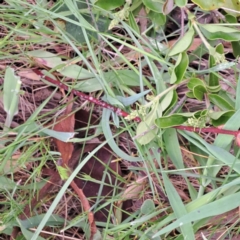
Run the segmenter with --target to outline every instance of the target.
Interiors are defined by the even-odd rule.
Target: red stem
[[[124,117],[128,116],[129,114],[121,109],[113,106],[103,101],[97,99],[85,94],[85,93],[78,91],[74,89],[71,89],[63,83],[46,76],[40,71],[36,69],[33,69],[34,72],[49,82],[67,91],[71,92],[77,96],[84,100],[86,100],[102,107],[113,111],[118,115]],[[173,128],[194,132],[209,132],[219,134],[223,134],[232,135],[236,137],[240,135],[240,131],[234,131],[216,128],[214,127],[203,128],[199,128],[188,126],[184,126],[178,125],[180,126],[176,126]],[[141,122],[141,119],[138,117],[132,119],[137,122]]]
[[[67,86],[61,82],[60,82],[49,77],[44,75],[42,72],[36,69],[32,69],[36,74],[40,76],[44,79],[53,84],[67,91],[71,92],[80,98],[84,100],[86,100],[102,107],[113,111],[114,112],[119,116],[125,117],[129,115],[130,114],[126,112],[121,109],[111,105],[105,102],[98,99],[92,97],[82,92],[78,91],[74,89],[71,89]],[[132,119],[137,122],[141,122],[141,119],[138,117]]]
[[[221,129],[215,127],[199,128],[194,127],[190,126],[183,126],[181,125],[173,127],[177,129],[184,130],[194,132],[209,132],[219,134],[223,134],[232,135],[236,137],[237,137],[239,133],[240,135],[240,131],[236,131]]]

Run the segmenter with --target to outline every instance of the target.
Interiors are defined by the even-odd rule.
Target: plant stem
[[[59,81],[53,79],[47,76],[46,76],[40,71],[36,69],[33,69],[33,70],[36,74],[40,76],[47,81],[67,91],[71,92],[80,98],[84,100],[86,100],[102,107],[110,110],[114,112],[118,115],[124,117],[128,116],[130,114],[121,109],[111,105],[105,102],[88,95],[82,92],[78,91],[74,89],[71,89],[66,85]],[[139,117],[135,117],[133,120],[137,122],[141,122],[141,120]]]
[[[120,116],[125,117],[129,116],[129,113],[126,112],[121,109],[111,105],[105,102],[98,99],[92,97],[82,92],[78,91],[74,89],[71,89],[63,83],[46,76],[40,71],[36,69],[33,69],[33,71],[47,81],[67,91],[71,92],[82,99],[86,100],[102,107],[111,110]],[[174,128],[187,131],[196,132],[209,132],[219,134],[223,134],[232,135],[236,137],[240,135],[240,131],[235,131],[216,128],[217,127],[198,128],[190,126],[184,126],[180,125],[178,126],[174,126]],[[174,85],[157,96],[156,96],[154,100],[158,100],[168,92],[173,89],[177,88],[179,84],[177,85],[178,84]],[[137,122],[141,122],[141,119],[138,117],[132,119]],[[152,102],[151,102],[147,105],[151,106]],[[184,83],[182,81],[182,83],[180,85]]]
[[[223,134],[232,135],[236,137],[237,137],[239,133],[240,135],[240,131],[236,131],[221,129],[215,127],[199,128],[194,127],[190,126],[186,126],[178,125],[180,126],[175,126],[173,127],[177,129],[184,130],[194,132],[209,132],[219,134]]]

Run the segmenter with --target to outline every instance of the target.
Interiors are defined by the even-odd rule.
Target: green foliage
[[[240,33],[240,31],[237,29],[223,26],[215,24],[201,24],[200,27],[205,37],[210,40],[222,39],[223,40],[232,42],[233,41],[239,41]]]
[[[97,222],[97,227],[102,229],[95,234],[95,239],[171,239],[169,234],[172,230],[178,239],[194,239],[204,227],[213,236],[214,230],[209,228],[208,222],[211,218],[239,207],[239,152],[232,135],[184,131],[173,128],[180,125],[195,128],[213,128],[222,125],[224,129],[237,132],[240,126],[240,76],[237,61],[225,58],[226,50],[225,42],[229,43],[228,47],[235,57],[239,57],[239,45],[240,33],[237,21],[238,14],[230,11],[239,11],[238,1],[233,0],[221,1],[193,0],[197,7],[192,10],[187,0],[174,0],[158,1],[154,0],[110,1],[105,0],[91,1],[59,1],[52,7],[48,5],[48,0],[31,4],[26,1],[15,1],[7,0],[1,13],[4,34],[1,40],[1,60],[3,85],[1,89],[1,97],[6,115],[1,116],[6,122],[0,137],[0,184],[3,209],[0,216],[2,223],[1,234],[10,235],[14,227],[18,226],[26,239],[41,239],[40,234],[44,226],[50,226],[56,232],[63,228],[64,232],[74,226],[82,229],[88,238],[91,234],[87,214],[77,214],[69,222],[56,215],[52,215],[54,211],[61,213],[61,204],[64,194],[72,194],[67,188],[79,172],[97,151],[108,145],[109,152],[113,152],[111,161],[125,161],[129,175],[124,177],[116,176],[122,182],[117,186],[104,169],[103,174],[110,181],[95,179],[100,185],[100,191],[106,185],[113,187],[113,198],[105,197],[106,203],[98,195],[88,198],[89,202],[96,198],[95,204],[91,207],[93,211],[109,207],[106,212],[107,222]],[[27,67],[31,74],[31,66],[45,69],[44,74],[63,81],[71,88],[82,91],[123,109],[131,115],[125,118],[114,113],[109,109],[100,109],[94,105],[93,113],[101,120],[99,124],[88,125],[87,129],[91,134],[85,137],[72,139],[74,133],[59,132],[52,130],[53,125],[64,110],[62,106],[65,99],[55,100],[59,106],[51,110],[51,99],[55,97],[54,86],[43,81],[24,74],[24,86],[20,80],[21,68]],[[66,181],[57,193],[48,197],[47,212],[31,217],[27,220],[21,220],[17,217],[23,210],[24,204],[32,200],[43,186],[46,179],[41,177],[42,167],[59,158],[59,153],[52,149],[47,141],[50,136],[65,142],[83,143],[98,142],[97,148],[78,157],[82,159],[70,175],[67,168],[58,167],[61,177]],[[19,91],[22,85],[27,93],[47,88],[52,91],[41,103],[27,104],[28,95]],[[122,219],[121,204],[124,198],[132,200],[133,194],[139,208],[133,211],[126,219]],[[204,17],[221,7],[221,13],[226,18],[218,19],[218,23],[199,23],[199,16]],[[91,111],[93,107],[90,103],[81,102],[79,108],[84,107]],[[10,131],[5,131],[6,127],[12,127],[16,114],[20,120]],[[132,186],[136,186],[137,193],[125,194]],[[229,224],[218,224],[222,229],[231,231]],[[142,121],[137,124],[130,119],[138,115]],[[181,20],[175,17],[174,10],[189,16],[181,15]],[[124,186],[123,193],[116,193],[120,186]],[[29,108],[32,112],[27,115],[21,114]],[[175,41],[172,47],[168,47],[168,41]],[[32,227],[38,227],[34,232],[30,231]],[[197,36],[202,42],[195,43]],[[85,176],[84,180],[89,181],[90,176]],[[24,183],[16,182],[20,179],[24,179]],[[22,171],[27,176],[21,177]],[[11,67],[4,68],[11,63]]]
[[[175,44],[171,50],[168,55],[171,56],[173,56],[185,51],[189,48],[193,40],[195,32],[193,28],[194,27],[190,27],[190,28],[180,40]]]
[[[151,214],[155,209],[155,207],[154,202],[150,199],[146,199],[148,200],[145,200],[141,207],[141,213],[145,215]]]
[[[209,1],[199,0],[193,0],[193,2],[199,6],[204,10],[214,10],[220,8],[224,6],[225,0],[213,0]]]
[[[124,4],[124,0],[109,1],[103,0],[98,0],[94,3],[97,7],[98,6],[106,10],[112,10],[117,8],[123,5]]]
[[[7,68],[5,73],[3,89],[3,99],[4,109],[7,114],[6,122],[5,123],[5,127],[9,128],[13,118],[13,116],[17,114],[18,112],[18,107],[21,82],[19,77],[18,77],[14,74],[14,70],[11,68]]]
[[[188,56],[186,52],[183,52],[179,54],[177,61],[174,68],[172,69],[170,83],[172,84],[176,83],[180,83],[183,79],[187,68],[188,67],[189,61]]]

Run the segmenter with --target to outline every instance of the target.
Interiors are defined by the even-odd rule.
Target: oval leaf
[[[223,6],[224,6],[225,0],[212,0],[208,1],[204,0],[192,0],[192,2],[193,2],[198,5],[198,6],[204,10],[214,10],[219,8]]]
[[[151,214],[155,209],[155,205],[153,201],[150,199],[146,199],[148,200],[145,200],[141,207],[141,213],[145,215]]]
[[[239,41],[240,37],[240,31],[236,29],[228,27],[222,26],[215,24],[201,24],[200,27],[203,33],[207,39],[213,40],[222,39],[226,41]]]
[[[193,90],[193,94],[195,98],[201,101],[202,101],[204,95],[207,91],[205,87],[202,85],[198,85],[194,87]]]
[[[157,30],[155,29],[160,29],[166,22],[166,17],[163,13],[159,13],[152,11],[151,10],[148,14],[148,16],[151,20],[154,25],[154,29]]]
[[[175,114],[168,116],[166,116],[159,118],[155,120],[155,125],[160,128],[167,128],[180,125],[186,122],[190,116],[191,117],[194,114],[190,113],[187,113],[185,114]]]
[[[181,38],[180,39],[173,47],[169,53],[168,55],[171,56],[178,54],[185,51],[189,48],[192,43],[195,31],[194,30],[192,26],[185,35]]]
[[[183,7],[186,6],[186,5],[188,1],[186,0],[175,0],[175,4],[179,7]]]
[[[213,127],[214,126],[218,126],[223,125],[232,117],[235,112],[236,111],[223,111],[221,112],[209,112],[209,116],[211,119]]]
[[[224,111],[225,110],[234,110],[234,107],[229,104],[225,99],[220,96],[216,94],[209,94],[209,98],[212,103],[216,105],[222,110]]]
[[[153,11],[158,13],[162,13],[163,3],[158,2],[151,0],[142,0],[143,4],[149,9]]]
[[[106,10],[112,10],[119,7],[123,5],[125,1],[123,0],[117,0],[111,1],[103,0],[99,0],[95,2],[95,5],[100,7]]]
[[[189,90],[193,90],[194,87],[198,85],[200,85],[204,86],[205,84],[201,79],[197,78],[191,78],[187,84],[187,86]]]
[[[179,54],[179,56],[175,67],[171,75],[170,83],[172,84],[181,82],[183,78],[189,63],[188,54],[187,56],[186,52],[182,52],[184,53]]]

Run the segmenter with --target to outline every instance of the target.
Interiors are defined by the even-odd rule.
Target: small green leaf
[[[168,55],[171,56],[173,56],[182,52],[186,51],[190,46],[193,40],[193,39],[195,32],[193,28],[194,27],[190,27],[187,33],[182,37],[177,42],[170,51]]]
[[[184,123],[188,120],[188,118],[193,116],[193,113],[183,113],[181,114],[175,114],[168,116],[164,116],[155,120],[155,125],[160,128],[169,128],[171,127],[180,125]]]
[[[14,114],[15,116],[18,112],[18,104],[19,100],[20,88],[22,82],[20,81],[20,77],[19,77],[14,74],[14,70],[12,68],[8,67],[6,70],[4,78],[3,89],[3,101],[4,109],[7,114],[7,116],[5,124],[6,127],[10,127]]]
[[[225,99],[220,96],[216,94],[209,94],[208,97],[209,95],[209,100],[214,104],[218,106],[221,110],[225,111],[226,110],[234,110],[234,107],[229,104]]]
[[[141,213],[145,215],[151,214],[154,210],[155,212],[155,206],[154,202],[150,199],[146,199],[148,200],[145,200],[141,207]]]
[[[170,83],[172,84],[181,82],[182,81],[184,76],[189,63],[189,61],[188,56],[186,52],[182,52],[184,53],[180,53],[174,69],[171,75]]]
[[[200,85],[198,85],[194,87],[193,90],[193,94],[195,98],[201,101],[202,101],[204,95],[207,91],[205,87],[206,86]]]
[[[210,72],[209,77],[209,85],[210,87],[215,86],[219,86],[219,80],[217,75],[212,72]],[[214,57],[211,55],[209,55],[209,68],[211,68],[215,66],[216,65],[216,61]],[[222,54],[224,54],[224,48],[222,44],[218,44],[215,49],[217,53]]]
[[[223,125],[232,117],[235,112],[236,111],[223,111],[219,112],[209,112],[209,116],[211,119],[213,126],[218,126]]]
[[[155,11],[150,11],[148,14],[148,16],[151,20],[154,25],[154,29],[157,30],[161,28],[166,22],[166,17],[163,13],[153,12]]]
[[[192,91],[190,91],[186,93],[186,96],[190,98],[195,98],[195,97]]]
[[[106,0],[98,0],[93,4],[100,7],[106,10],[112,10],[117,8],[123,5],[126,2],[123,0],[116,0],[112,1]]]
[[[149,9],[153,11],[158,13],[162,13],[163,3],[158,2],[151,0],[142,0],[143,4]]]
[[[56,167],[60,176],[62,180],[67,180],[69,177],[69,169],[66,168],[61,166],[56,165]]]
[[[227,41],[239,41],[240,37],[240,31],[236,29],[229,27],[222,26],[217,24],[201,24],[200,27],[202,32],[205,36],[206,38],[210,40],[214,40],[221,39]]]
[[[220,91],[221,90],[221,86],[220,85],[216,86],[210,86],[206,85],[206,87],[208,91],[209,92],[216,93]]]
[[[189,90],[193,90],[194,87],[198,85],[200,85],[205,86],[205,82],[202,80],[198,78],[191,78],[187,84],[187,86]]]
[[[172,89],[171,91],[170,91],[166,94],[161,102],[161,108],[162,112],[166,110],[169,106],[171,103],[173,98],[174,92]]]
[[[186,0],[175,0],[175,4],[179,7],[185,7],[188,1]]]
[[[142,145],[143,145],[147,144],[153,140],[156,136],[157,129],[151,129],[154,125],[154,123],[155,119],[162,116],[162,112],[161,105],[158,103],[157,103],[148,114],[145,118],[145,121],[140,122],[137,128],[136,135],[137,135],[141,136],[136,140]]]
[[[225,0],[213,0],[209,1],[205,0],[192,0],[192,2],[193,2],[198,5],[198,6],[204,10],[214,10],[222,7],[223,5],[224,7]]]

